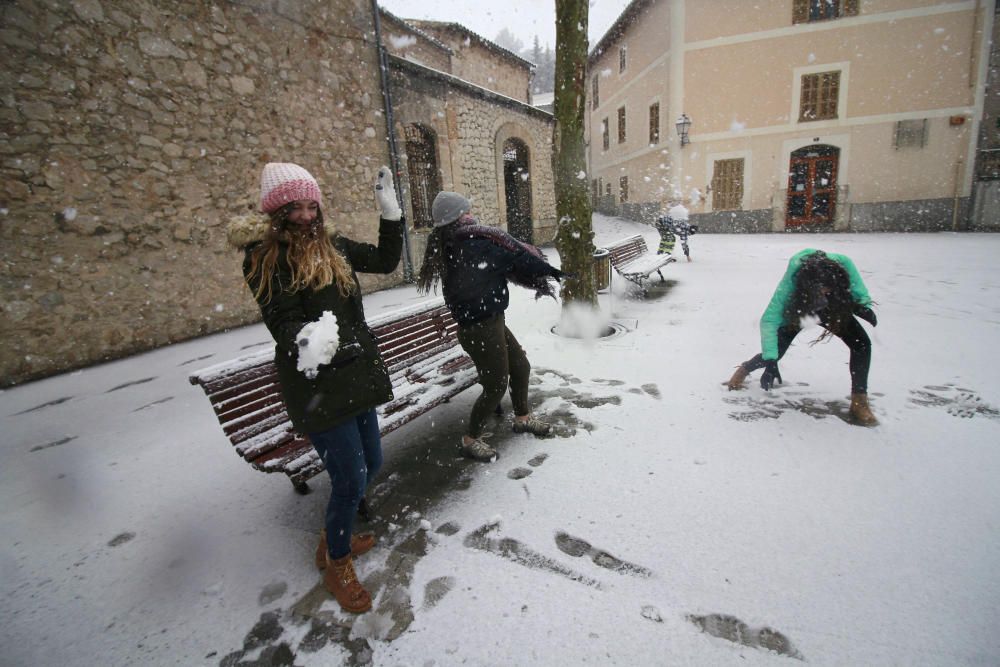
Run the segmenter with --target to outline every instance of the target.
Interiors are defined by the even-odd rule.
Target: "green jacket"
[[[761,318],[760,325],[762,356],[763,360],[776,360],[778,356],[777,331],[784,323],[785,311],[795,289],[795,277],[804,259],[818,251],[814,249],[804,249],[795,254],[789,261],[788,267]],[[866,307],[871,304],[871,299],[858,270],[850,259],[845,255],[833,253],[825,253],[828,257],[841,265],[847,272],[850,282],[850,290],[855,303]]]
[[[281,248],[275,274],[271,277],[272,297],[266,304],[258,301],[264,322],[275,341],[275,363],[283,396],[291,422],[298,432],[306,434],[324,431],[393,398],[391,383],[387,369],[378,351],[375,339],[366,322],[356,272],[391,273],[397,267],[401,254],[404,223],[380,220],[378,246],[337,236],[332,237],[333,244],[352,266],[353,291],[345,298],[333,284],[319,290],[305,289],[293,292],[282,286],[289,284],[291,272],[286,257],[287,246]],[[339,341],[338,352],[328,365],[321,366],[316,377],[310,380],[297,368],[298,356],[297,335],[305,324],[318,320],[324,311],[331,311],[337,320]],[[251,254],[258,241],[245,247],[243,270],[251,290],[256,291],[257,280],[249,280]]]

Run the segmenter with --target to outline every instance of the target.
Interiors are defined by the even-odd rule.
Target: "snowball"
[[[587,175],[585,171],[581,170],[582,171],[579,171],[576,177],[580,180],[583,180],[587,178]]]
[[[416,44],[417,40],[415,36],[409,35],[405,36],[390,36],[390,42],[394,48],[399,49]]]
[[[68,207],[63,209],[62,213],[62,217],[67,221],[71,222],[76,219],[77,215],[77,210],[72,207]]]
[[[689,220],[689,212],[687,208],[679,204],[670,208],[668,212],[669,217],[674,220]]]
[[[589,305],[573,303],[563,307],[557,331],[560,335],[570,338],[589,340],[596,340],[607,326],[607,317],[598,309],[593,308]]]
[[[337,350],[339,342],[337,320],[331,311],[324,311],[318,321],[305,324],[296,337],[296,341],[300,345],[297,369],[311,379],[316,377],[320,365],[329,363]],[[302,346],[301,341],[306,341],[306,345]]]

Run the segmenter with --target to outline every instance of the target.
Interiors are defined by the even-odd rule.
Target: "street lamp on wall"
[[[675,124],[678,135],[680,138],[680,145],[682,147],[690,143],[688,136],[688,132],[692,122],[690,118],[683,112],[677,120]]]

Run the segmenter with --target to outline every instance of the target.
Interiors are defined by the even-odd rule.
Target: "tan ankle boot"
[[[736,369],[728,382],[724,383],[728,386],[729,390],[735,390],[742,389],[745,380],[749,373],[741,363]]]
[[[357,579],[351,556],[348,555],[336,560],[327,559],[323,580],[325,588],[333,595],[344,611],[351,613],[362,613],[370,610],[372,606],[371,596],[364,588]]]
[[[352,558],[356,558],[372,549],[376,543],[376,538],[372,532],[365,532],[352,535],[350,545]],[[318,569],[322,570],[326,568],[328,550],[325,529],[321,529],[320,536],[315,555],[315,561]]]
[[[853,393],[851,396],[851,401],[849,413],[856,423],[863,426],[873,426],[878,425],[878,421],[872,412],[869,403],[867,394],[863,393]]]

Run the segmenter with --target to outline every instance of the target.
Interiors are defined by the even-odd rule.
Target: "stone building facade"
[[[428,31],[381,11],[377,22],[370,0],[249,0],[215,3],[198,0],[9,0],[0,4],[0,279],[0,387],[15,384],[260,320],[259,312],[242,280],[240,253],[226,246],[225,228],[229,218],[256,209],[261,168],[268,161],[296,161],[316,175],[324,194],[324,212],[344,235],[361,240],[377,239],[377,211],[370,188],[379,165],[393,164],[387,119],[394,116],[401,191],[409,220],[416,222],[411,174],[419,176],[424,207],[442,186],[470,193],[484,222],[509,227],[513,219],[524,236],[541,243],[554,235],[555,208],[551,172],[551,116],[526,105],[532,64],[453,24],[428,25]],[[386,49],[398,55],[389,71],[399,112],[385,107],[378,51],[378,27]],[[403,267],[392,276],[360,276],[365,292],[400,283]],[[427,225],[413,233],[410,259],[420,262]],[[416,164],[406,147],[427,146],[434,162]],[[407,141],[433,136],[430,143]]]
[[[258,0],[217,3],[186,1],[163,3],[144,0],[14,0],[0,4],[0,252],[0,383],[4,386],[259,320],[259,313],[242,281],[240,254],[225,246],[226,219],[256,207],[260,169],[268,161],[296,161],[314,173],[324,190],[326,212],[347,236],[370,241],[377,237],[377,213],[370,187],[378,166],[389,162],[373,17],[369,0],[333,0],[305,3]],[[368,290],[400,281],[398,275],[365,283]]]
[[[411,242],[414,266],[418,270],[431,226],[430,204],[438,190],[455,190],[467,194],[473,201],[474,212],[484,223],[503,227],[520,239],[539,244],[551,241],[556,231],[555,197],[551,163],[553,116],[528,104],[532,65],[458,25],[400,19],[382,11],[391,74],[392,112],[396,136],[400,138],[402,187],[408,215],[414,226]],[[437,54],[448,54],[447,70],[443,68]]]
[[[469,30],[460,24],[432,21],[408,20],[409,23],[451,49],[453,54],[450,68],[447,72],[460,79],[522,102],[529,102],[532,71],[532,63]]]

